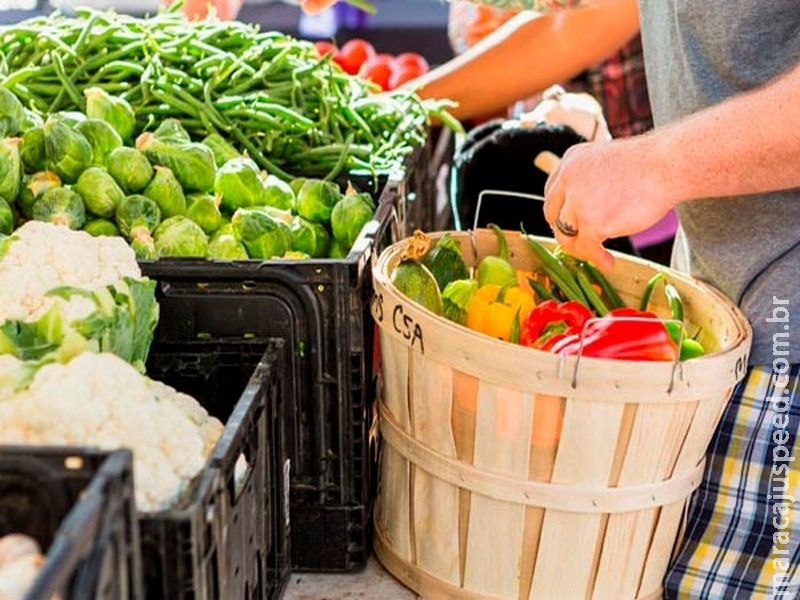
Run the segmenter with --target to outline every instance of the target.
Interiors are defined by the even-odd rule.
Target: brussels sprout
[[[21,125],[20,132],[23,133],[31,129],[38,127],[42,127],[44,123],[44,119],[36,112],[25,107]]]
[[[202,143],[209,148],[214,156],[216,166],[220,167],[230,160],[241,155],[233,146],[218,133],[211,133],[202,140]]]
[[[19,192],[23,171],[19,148],[20,144],[20,138],[4,138],[0,140],[0,198],[4,199],[9,203],[13,202],[16,198]]]
[[[304,177],[296,177],[289,182],[290,187],[296,196],[300,193],[299,192],[303,185],[308,179]]]
[[[50,222],[59,225],[64,225],[72,229],[77,230],[82,228],[86,218],[83,200],[75,191],[63,186],[50,188],[34,201],[32,215],[33,220]]]
[[[262,185],[260,177],[260,171],[256,163],[252,159],[242,156],[230,159],[217,170],[214,185],[214,192],[221,197],[221,207],[232,214],[237,208],[251,207],[259,204],[262,191]]]
[[[336,184],[322,180],[310,179],[303,183],[297,196],[296,209],[297,214],[313,222],[324,223],[329,222],[332,209],[342,196]]]
[[[346,247],[333,237],[328,252],[328,258],[335,259],[339,259],[346,258],[351,248]]]
[[[19,151],[24,171],[28,173],[33,173],[46,170],[47,165],[44,126],[30,129],[23,133],[20,139]]]
[[[163,220],[154,231],[153,236],[156,251],[159,257],[205,257],[208,247],[208,239],[206,233],[194,222],[185,216],[177,215]]]
[[[121,235],[119,230],[115,223],[105,218],[96,218],[86,222],[83,227],[83,230],[93,236],[109,236],[113,237]]]
[[[10,204],[2,198],[0,198],[0,235],[8,235],[15,229],[15,218]]]
[[[21,214],[28,219],[33,219],[33,206],[36,200],[44,194],[48,189],[60,187],[62,183],[61,179],[54,173],[50,171],[42,171],[23,178],[22,185],[16,202]]]
[[[24,108],[22,104],[15,94],[6,88],[0,86],[0,138],[15,135],[22,131],[22,125],[25,118]]]
[[[237,238],[234,232],[233,225],[229,223],[219,228],[210,238],[207,250],[206,257],[210,259],[231,260],[248,260],[249,256],[243,244]]]
[[[375,211],[375,207],[369,194],[351,192],[346,194],[333,208],[330,220],[331,230],[334,238],[347,248],[351,248],[365,224],[371,220]]]
[[[48,170],[53,170],[66,183],[70,184],[75,182],[79,176],[92,162],[92,148],[84,135],[68,126],[64,121],[50,117],[43,127],[44,132],[45,152],[48,166]]]
[[[219,197],[210,194],[202,193],[191,193],[186,196],[187,204],[187,209],[185,215],[200,226],[206,234],[211,234],[224,224],[224,219],[219,208]]]
[[[139,194],[135,194],[124,197],[117,207],[115,213],[115,221],[121,233],[129,242],[139,238],[145,241],[151,238],[151,234],[161,221],[160,209],[154,200]]]
[[[216,175],[216,166],[213,153],[207,146],[197,143],[169,144],[156,138],[152,133],[147,132],[140,135],[136,141],[136,148],[143,151],[152,164],[169,167],[175,175],[185,192],[207,192],[213,189]]]
[[[314,258],[326,257],[330,246],[331,237],[324,225],[306,220],[298,215],[295,215],[290,225],[291,241],[291,249],[297,251],[303,252]]]
[[[271,206],[281,209],[288,210],[292,210],[295,206],[296,200],[296,196],[290,185],[274,175],[269,175],[263,179],[261,199],[260,204]]]
[[[159,140],[171,144],[181,144],[191,142],[191,138],[189,134],[178,119],[172,118],[168,118],[163,120],[153,132],[153,136]]]
[[[288,225],[291,225],[295,215],[289,210],[281,209],[271,206],[258,206],[257,208],[262,210],[278,220],[282,221]]]
[[[88,211],[100,217],[110,217],[114,215],[117,205],[125,198],[125,193],[103,166],[92,166],[83,171],[75,184],[73,188],[82,198]]]
[[[50,115],[49,118],[59,121],[71,128],[75,128],[80,123],[86,120],[87,116],[83,113],[78,111],[59,111]]]
[[[90,118],[76,124],[75,129],[83,134],[92,147],[93,155],[92,163],[101,166],[107,166],[109,157],[112,151],[119,147],[123,146],[123,140],[112,126],[103,120]]]
[[[144,229],[136,230],[136,236],[130,241],[130,245],[133,250],[137,260],[154,260],[158,259],[158,255],[153,238],[150,233],[145,232]]]
[[[251,258],[269,259],[283,256],[291,246],[291,237],[288,224],[272,216],[265,210],[258,208],[240,208],[234,214],[231,221],[236,237],[242,242]]]
[[[187,209],[187,201],[184,193],[177,179],[170,168],[157,165],[154,168],[155,173],[150,182],[144,190],[142,194],[155,200],[161,210],[162,215],[165,219],[173,216],[184,215]]]
[[[328,257],[333,239],[331,234],[326,226],[320,223],[315,223],[311,222],[312,227],[315,229],[316,237],[316,246],[315,251],[311,256],[318,258]]]
[[[153,177],[154,173],[153,167],[143,152],[131,147],[122,146],[113,150],[108,157],[107,166],[108,171],[126,194],[136,194],[145,189]]]
[[[291,250],[304,252],[310,255],[314,254],[317,246],[316,237],[316,231],[313,227],[311,222],[296,214],[290,224],[291,246]]]
[[[136,121],[134,112],[129,104],[124,99],[113,96],[101,88],[92,87],[85,89],[83,93],[86,98],[86,117],[103,120],[110,124],[124,141],[131,140],[135,131]]]

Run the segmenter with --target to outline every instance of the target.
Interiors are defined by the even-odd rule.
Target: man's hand
[[[545,187],[544,216],[553,229],[555,238],[567,253],[592,262],[603,270],[609,270],[614,264],[613,256],[601,245],[609,238],[626,236],[639,232],[656,223],[674,207],[675,198],[670,196],[668,180],[660,168],[664,163],[658,155],[649,135],[621,140],[578,144],[568,149],[555,172],[550,176]],[[567,236],[564,231],[578,233]]]

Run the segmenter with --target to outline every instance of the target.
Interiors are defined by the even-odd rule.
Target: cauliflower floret
[[[224,427],[220,420],[212,416],[192,397],[160,382],[148,378],[148,384],[152,392],[158,400],[171,403],[196,425],[200,430],[204,443],[204,454],[209,455],[220,436]]]
[[[43,366],[37,373],[29,387],[0,403],[0,443],[48,444],[78,446],[94,446],[105,449],[128,447],[133,451],[136,500],[139,509],[148,512],[166,509],[176,502],[191,480],[205,465],[209,451],[201,408],[189,407],[194,400],[184,394],[176,402],[170,400],[179,393],[168,386],[155,384],[122,359],[111,353],[83,353],[64,365],[55,363]]]
[[[141,278],[142,274],[132,249],[122,238],[110,236],[94,236],[82,231],[74,231],[66,227],[38,221],[28,221],[14,232],[6,254],[0,260],[0,322],[8,320],[35,321],[56,302],[62,304],[62,312],[70,321],[84,317],[96,309],[92,301],[75,296],[68,301],[44,296],[48,291],[59,286],[72,286],[90,290],[97,290],[111,284],[118,284],[124,277]]]

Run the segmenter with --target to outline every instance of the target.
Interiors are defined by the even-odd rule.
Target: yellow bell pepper
[[[502,287],[494,284],[487,284],[477,289],[467,309],[466,326],[474,330],[505,341],[518,342],[519,324],[525,320],[535,305],[533,296],[518,286],[510,284]]]

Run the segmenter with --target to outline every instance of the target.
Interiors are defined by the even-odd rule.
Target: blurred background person
[[[245,0],[184,0],[182,9],[185,15],[191,19],[199,19],[204,18],[208,15],[209,10],[213,8],[220,19],[229,20],[236,18]],[[335,4],[337,0],[293,0],[291,4],[298,4],[305,13],[310,15],[318,13]],[[165,5],[171,4],[173,0],[164,0]]]
[[[639,134],[651,130],[653,123],[644,69],[644,61],[640,36],[638,4],[636,0],[617,0],[578,10],[543,14],[532,11],[516,11],[497,8],[465,0],[454,0],[450,6],[448,33],[455,57],[409,84],[423,98],[451,99],[458,104],[451,112],[469,127],[493,117],[513,117],[533,108],[541,98],[541,93],[554,84],[560,84],[569,92],[588,93],[600,103],[611,135],[616,138]],[[677,224],[674,212],[649,229],[631,237],[631,242],[638,255],[668,265]]]

